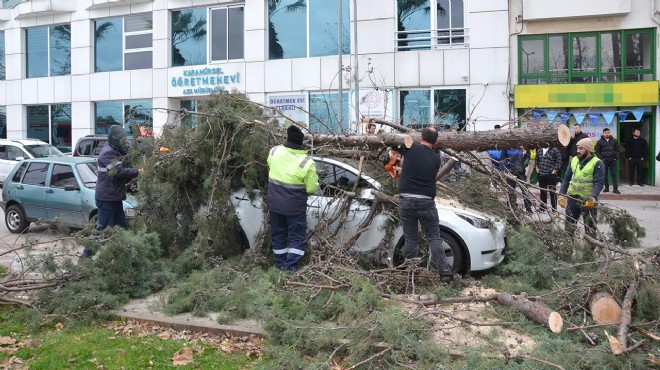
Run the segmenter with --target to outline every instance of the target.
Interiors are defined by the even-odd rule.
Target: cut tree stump
[[[590,306],[592,317],[595,323],[600,325],[605,324],[619,324],[621,320],[621,308],[609,293],[603,292],[599,292],[594,295],[591,301],[591,306]]]
[[[563,320],[560,314],[550,308],[541,301],[531,301],[521,296],[517,296],[506,293],[499,293],[497,296],[497,301],[501,304],[518,309],[525,314],[526,317],[539,324],[546,326],[554,333],[561,333],[563,325]]]

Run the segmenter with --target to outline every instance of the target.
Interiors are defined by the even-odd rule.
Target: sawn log
[[[499,149],[516,148],[523,146],[527,148],[546,147],[559,147],[566,146],[571,137],[567,126],[562,125],[557,127],[550,127],[542,129],[505,129],[486,131],[462,132],[442,132],[438,134],[438,138],[435,145],[435,149],[452,149],[456,151],[483,151],[491,149]],[[310,134],[305,135],[306,143],[312,148],[331,146],[337,149],[342,148],[353,148],[360,147],[374,150],[389,146],[396,147],[410,147],[414,141],[419,142],[420,134],[416,132],[412,133],[383,133],[375,135],[352,135],[348,136],[336,135]]]
[[[619,305],[609,293],[603,292],[597,292],[592,298],[590,306],[592,317],[595,323],[600,325],[605,324],[619,324],[621,317],[621,308]]]
[[[542,302],[540,301],[533,302],[521,296],[517,296],[506,293],[499,293],[497,296],[497,301],[502,304],[515,308],[524,313],[527,318],[537,323],[545,326],[555,333],[561,333],[563,325],[563,320],[560,314],[554,311]]]

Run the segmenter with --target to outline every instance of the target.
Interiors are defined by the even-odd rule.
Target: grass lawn
[[[33,329],[24,319],[23,308],[0,307],[0,344],[0,356],[0,368],[61,369],[156,369],[173,368],[173,357],[177,352],[182,353],[184,348],[191,348],[193,361],[189,364],[176,367],[180,369],[240,369],[250,368],[256,356],[251,359],[246,356],[246,351],[232,346],[231,339],[216,338],[205,336],[186,336],[164,330],[158,331],[134,324],[120,324],[116,323],[106,326],[90,326],[74,328],[54,327]],[[220,348],[229,349],[232,353],[225,352]],[[172,338],[186,337],[181,339]]]

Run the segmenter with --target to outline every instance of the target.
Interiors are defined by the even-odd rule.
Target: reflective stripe
[[[301,255],[301,256],[304,255],[304,251],[299,249],[291,248],[289,248],[288,253],[292,254]]]
[[[270,178],[269,177],[269,182],[275,185],[283,187],[289,189],[305,189],[305,185],[303,184],[289,184]]]
[[[104,167],[99,166],[98,168],[98,172],[107,172],[113,168],[117,166],[122,165],[122,161],[117,161],[117,162],[109,164],[108,166]]]
[[[276,254],[287,254],[289,252],[289,248],[284,248],[286,249],[273,249],[273,253]]]
[[[312,159],[310,156],[306,156],[300,164],[299,166],[301,169],[304,168],[308,161]]]
[[[273,147],[270,151],[269,155],[272,156],[275,152],[275,150],[280,146],[277,146]]]

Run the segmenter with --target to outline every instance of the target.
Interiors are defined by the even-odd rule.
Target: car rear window
[[[51,176],[50,187],[57,188],[64,188],[68,185],[73,185],[78,186],[78,184],[72,168],[71,166],[62,164],[54,164],[52,169]]]
[[[12,182],[16,183],[20,182],[20,180],[27,167],[28,164],[27,163],[23,163],[17,170],[14,175],[12,179]]]
[[[97,179],[98,168],[96,162],[88,162],[84,163],[76,164],[76,168],[80,177],[83,182],[84,186],[88,188],[95,188]]]
[[[46,177],[48,170],[49,164],[40,162],[31,162],[28,168],[23,179],[23,184],[41,186],[45,186],[46,182]]]
[[[51,157],[56,156],[66,156],[62,152],[55,147],[49,144],[36,144],[32,145],[24,145],[25,149],[35,158]]]

